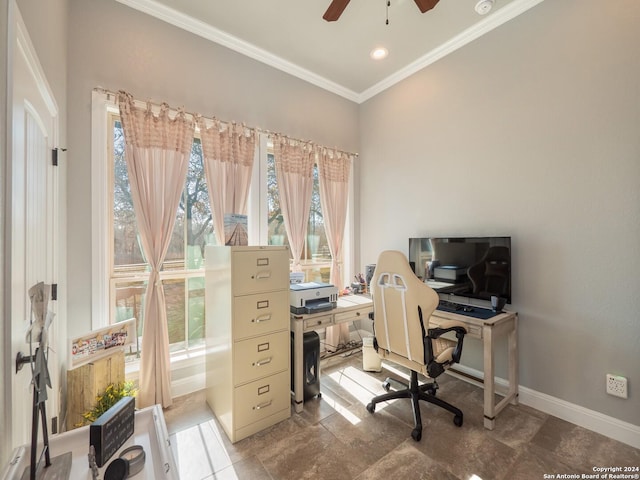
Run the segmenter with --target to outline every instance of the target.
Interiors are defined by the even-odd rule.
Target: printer
[[[316,282],[308,282],[304,283],[290,284],[290,312],[296,314],[305,314],[321,312],[331,310],[337,306],[338,294],[338,288],[331,284]]]

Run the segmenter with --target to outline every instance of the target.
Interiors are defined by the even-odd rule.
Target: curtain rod
[[[308,140],[301,140],[276,132],[271,131],[257,127],[250,127],[245,125],[245,128],[260,133],[271,135],[280,135],[288,139],[293,141],[307,144],[311,144],[317,147],[335,151],[342,154],[353,156],[358,158],[360,154],[345,151],[334,147],[327,147]],[[202,115],[188,112],[183,109],[179,109],[169,106],[169,109],[176,112],[181,111],[195,119],[195,118],[199,117],[207,120],[220,122],[226,125],[237,124],[236,122],[232,122],[221,120],[217,118],[206,117]],[[105,94],[108,100],[116,101],[118,97],[119,93],[100,87],[95,87],[92,91]],[[161,104],[150,100],[148,101],[138,100],[132,95],[135,101],[149,104],[159,108]]]

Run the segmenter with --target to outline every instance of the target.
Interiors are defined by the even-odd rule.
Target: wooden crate
[[[92,409],[96,403],[96,396],[105,391],[109,384],[123,383],[125,381],[124,356],[124,351],[117,351],[110,355],[81,366],[67,372],[67,417],[66,422],[67,430],[72,430],[79,423],[83,421],[82,414]]]

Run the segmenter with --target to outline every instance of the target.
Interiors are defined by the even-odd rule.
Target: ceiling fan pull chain
[[[386,3],[386,25],[389,25],[389,14],[390,0],[387,0]]]

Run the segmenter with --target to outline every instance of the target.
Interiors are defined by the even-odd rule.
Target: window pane
[[[144,271],[146,267],[142,252],[136,223],[124,153],[124,136],[121,121],[115,120],[113,131],[113,157],[114,161],[113,178],[113,225],[114,247],[114,269],[119,270],[121,265],[128,271]]]
[[[214,230],[204,169],[201,142],[196,138],[193,143],[186,180],[185,188],[179,205],[175,224],[170,246],[165,259],[164,269],[198,269],[203,267],[204,247],[212,243],[214,238],[213,230]]]
[[[132,318],[136,318],[137,335],[140,337],[142,334],[142,327],[144,319],[144,303],[146,294],[147,282],[143,281],[125,281],[116,283],[115,290],[115,305],[113,323],[117,323]]]
[[[318,167],[314,164],[313,173],[313,186],[309,218],[307,232],[307,240],[304,258],[308,260],[325,262],[331,260],[324,224],[324,220],[320,198],[319,186]]]
[[[268,223],[269,245],[289,245],[288,239],[284,224],[280,203],[275,168],[275,160],[273,154],[268,154],[267,159],[267,192],[268,200]]]
[[[177,344],[181,347],[184,345],[185,337],[185,280],[181,279],[172,279],[170,280],[163,280],[164,291],[166,304],[167,323],[169,340],[170,345]]]
[[[183,348],[204,345],[205,321],[204,306],[205,302],[204,291],[204,277],[185,279],[163,280],[167,312],[167,321],[169,341],[172,351],[179,350]],[[188,335],[188,346],[184,343]],[[185,284],[188,288],[185,292]]]
[[[318,169],[314,164],[313,173],[313,187],[307,231],[307,236],[301,258],[302,263],[317,262],[326,263],[331,261],[325,229],[319,190]],[[268,223],[269,245],[289,245],[281,209],[275,167],[275,160],[273,154],[268,154],[267,159]]]
[[[190,278],[187,281],[189,288],[188,294],[189,342],[189,347],[204,345],[205,333],[205,298],[204,277]]]

